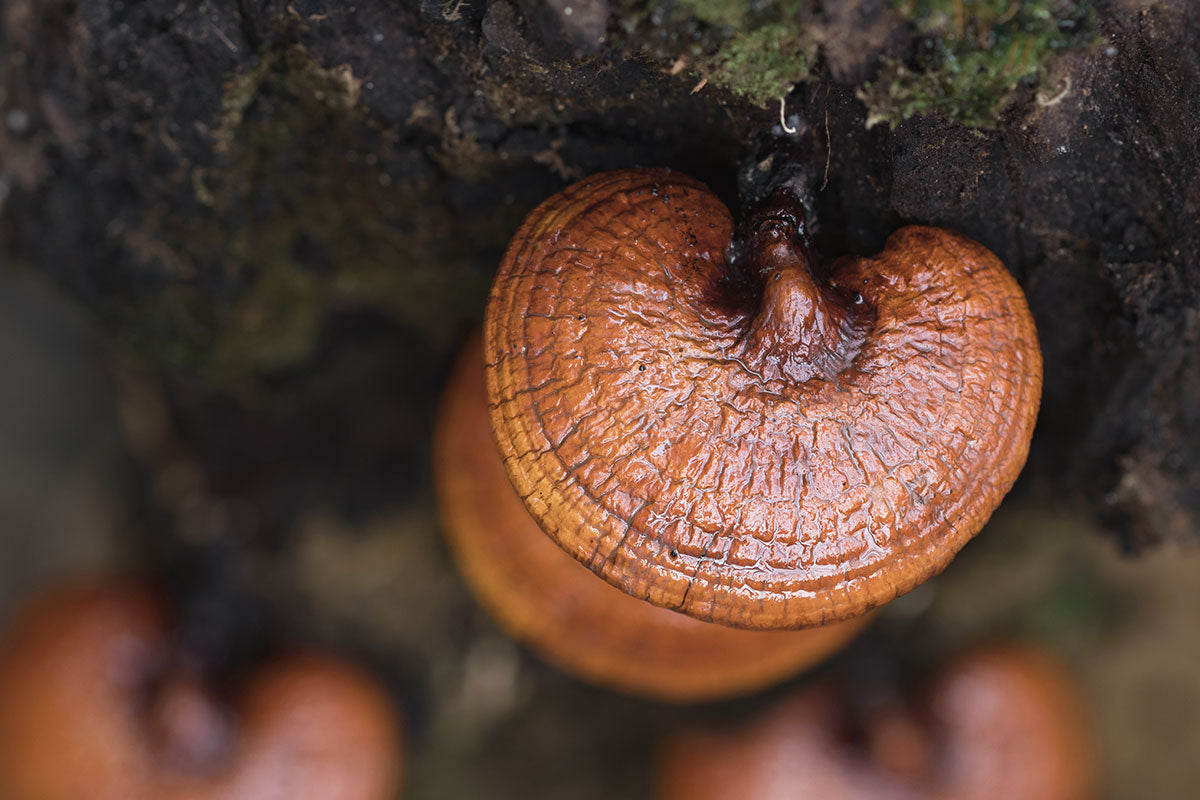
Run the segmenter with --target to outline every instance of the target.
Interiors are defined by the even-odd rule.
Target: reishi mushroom
[[[667,701],[690,702],[742,693],[773,683],[821,660],[847,643],[866,623],[869,617],[803,631],[745,631],[707,623],[643,602],[609,586],[572,559],[544,535],[511,487],[492,437],[486,397],[481,338],[476,334],[467,342],[447,383],[434,436],[436,485],[445,535],[464,579],[501,626],[549,662],[582,679],[617,690]]]
[[[786,699],[743,729],[683,732],[668,743],[661,754],[657,776],[656,800],[860,800],[1082,800],[1091,796],[1094,778],[1090,734],[1078,693],[1062,666],[1042,652],[1023,645],[1007,644],[978,649],[947,667],[916,707],[898,705],[875,709],[863,719],[855,719],[836,686],[814,686]]]
[[[343,800],[391,800],[399,788],[401,735],[385,692],[357,669],[332,657],[314,652],[287,655],[265,666],[236,688],[233,703],[220,700],[194,676],[172,668],[166,613],[157,595],[143,585],[113,581],[79,582],[48,593],[23,612],[0,646],[0,796],[8,800]]]
[[[602,173],[575,184],[535,208],[515,234],[492,286],[485,319],[485,357],[494,431],[510,480],[539,524],[562,548],[610,583],[635,596],[707,621],[743,628],[797,628],[852,618],[905,592],[939,572],[984,523],[1008,491],[1025,461],[1040,398],[1041,360],[1034,324],[1020,287],[992,252],[962,235],[931,227],[905,226],[872,258],[842,258],[823,271],[815,260],[798,194],[785,183],[747,217],[732,244],[733,224],[727,208],[704,185],[679,173],[649,168]]]

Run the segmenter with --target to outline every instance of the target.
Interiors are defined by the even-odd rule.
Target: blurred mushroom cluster
[[[958,657],[913,701],[848,694],[845,684],[813,685],[780,701],[754,721],[723,730],[681,732],[668,742],[661,753],[657,782],[657,800],[734,800],[751,797],[766,800],[985,800],[1011,798],[1030,800],[1085,800],[1093,791],[1091,736],[1078,692],[1065,669],[1046,654],[1024,645],[987,646]]]
[[[880,608],[937,574],[982,527],[1023,467],[1041,393],[1041,359],[1033,323],[1020,288],[994,255],[966,237],[935,228],[904,227],[876,257],[818,261],[804,214],[803,187],[783,178],[735,226],[730,212],[702,183],[669,170],[626,170],[595,175],[544,201],[518,230],[495,278],[481,334],[471,335],[449,375],[434,432],[433,480],[445,541],[465,583],[502,629],[552,666],[603,689],[676,705],[716,701],[763,690],[820,665],[863,633]],[[404,739],[390,694],[360,668],[316,649],[282,649],[233,666],[205,659],[165,601],[148,585],[112,579],[73,583],[49,592],[18,615],[0,646],[0,796],[7,800],[210,800],[387,800],[400,792]],[[652,784],[658,798],[889,798],[1083,800],[1093,785],[1088,725],[1069,676],[1045,653],[1011,643],[974,651],[954,661],[912,702],[886,681],[859,685],[828,677],[756,702],[719,729],[669,725]]]
[[[227,682],[181,651],[164,601],[148,585],[115,579],[72,582],[49,590],[23,610],[0,644],[0,796],[8,800],[340,800],[391,800],[399,790],[402,767],[402,734],[388,694],[358,668],[328,654],[314,651],[287,652]]]
[[[435,475],[445,532],[464,579],[502,627],[547,660],[587,682],[676,703],[711,699],[762,688],[824,660],[867,624],[869,611],[938,573],[986,521],[1023,466],[1038,405],[1042,367],[1034,326],[1019,287],[995,257],[976,243],[938,228],[904,228],[874,259],[843,259],[824,273],[813,251],[798,190],[783,183],[734,232],[728,211],[703,185],[670,171],[632,170],[592,176],[542,203],[516,234],[492,288],[483,340],[472,335],[447,381],[435,437]],[[1092,780],[1088,724],[1070,677],[1045,653],[1013,643],[970,653],[951,663],[917,702],[854,702],[836,682],[811,686],[773,703],[758,720],[722,730],[678,732],[663,749],[656,785],[660,799],[1031,798],[1074,800],[1088,796]]]

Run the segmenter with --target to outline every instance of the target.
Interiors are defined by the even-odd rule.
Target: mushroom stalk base
[[[787,190],[776,190],[748,219],[741,236],[749,275],[762,286],[757,312],[749,318],[743,345],[742,361],[766,380],[780,380],[800,384],[814,378],[832,380],[853,362],[873,324],[873,315],[862,304],[861,295],[855,295],[858,303],[818,276],[815,256],[799,199]]]

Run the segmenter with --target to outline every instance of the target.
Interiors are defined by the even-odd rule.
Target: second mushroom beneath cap
[[[736,234],[726,207],[702,183],[668,170],[627,170],[594,175],[543,202],[516,233],[491,289],[485,331],[488,389],[496,438],[512,483],[544,530],[575,558],[626,593],[704,620],[745,628],[799,628],[853,617],[903,594],[941,570],[984,523],[1012,485],[1026,458],[1041,392],[1041,360],[1034,325],[1020,288],[992,253],[966,237],[935,228],[907,227],[894,234],[878,257],[841,259],[824,271],[814,258],[799,198],[784,187],[751,212]]]
[[[455,560],[474,593],[508,632],[548,661],[581,679],[613,689],[664,701],[695,702],[751,691],[785,678],[832,655],[864,627],[869,617],[803,631],[743,631],[703,622],[643,602],[612,588],[575,562],[544,535],[511,488],[490,432],[480,338],[474,335],[465,347],[446,386],[435,435],[435,476],[444,528]]]

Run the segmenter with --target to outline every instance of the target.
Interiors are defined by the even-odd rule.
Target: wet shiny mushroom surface
[[[1023,467],[1041,395],[1041,359],[1033,321],[1018,283],[985,247],[953,232],[929,227],[903,227],[873,258],[841,258],[825,269],[815,260],[798,198],[778,191],[748,215],[736,235],[727,207],[700,182],[667,170],[625,170],[595,175],[548,199],[529,216],[512,241],[491,289],[485,324],[485,355],[494,431],[508,474],[530,512],[561,547],[610,583],[637,597],[707,621],[743,628],[798,628],[851,618],[904,593],[940,571],[987,520]]]
[[[435,479],[444,531],[458,567],[476,596],[505,630],[548,661],[583,680],[628,693],[670,702],[694,702],[745,693],[783,679],[835,653],[865,626],[870,617],[801,631],[748,631],[707,623],[642,601],[613,588],[577,563],[545,536],[513,490],[493,441],[487,407],[481,339],[477,334],[466,343],[447,384],[435,433]]]

